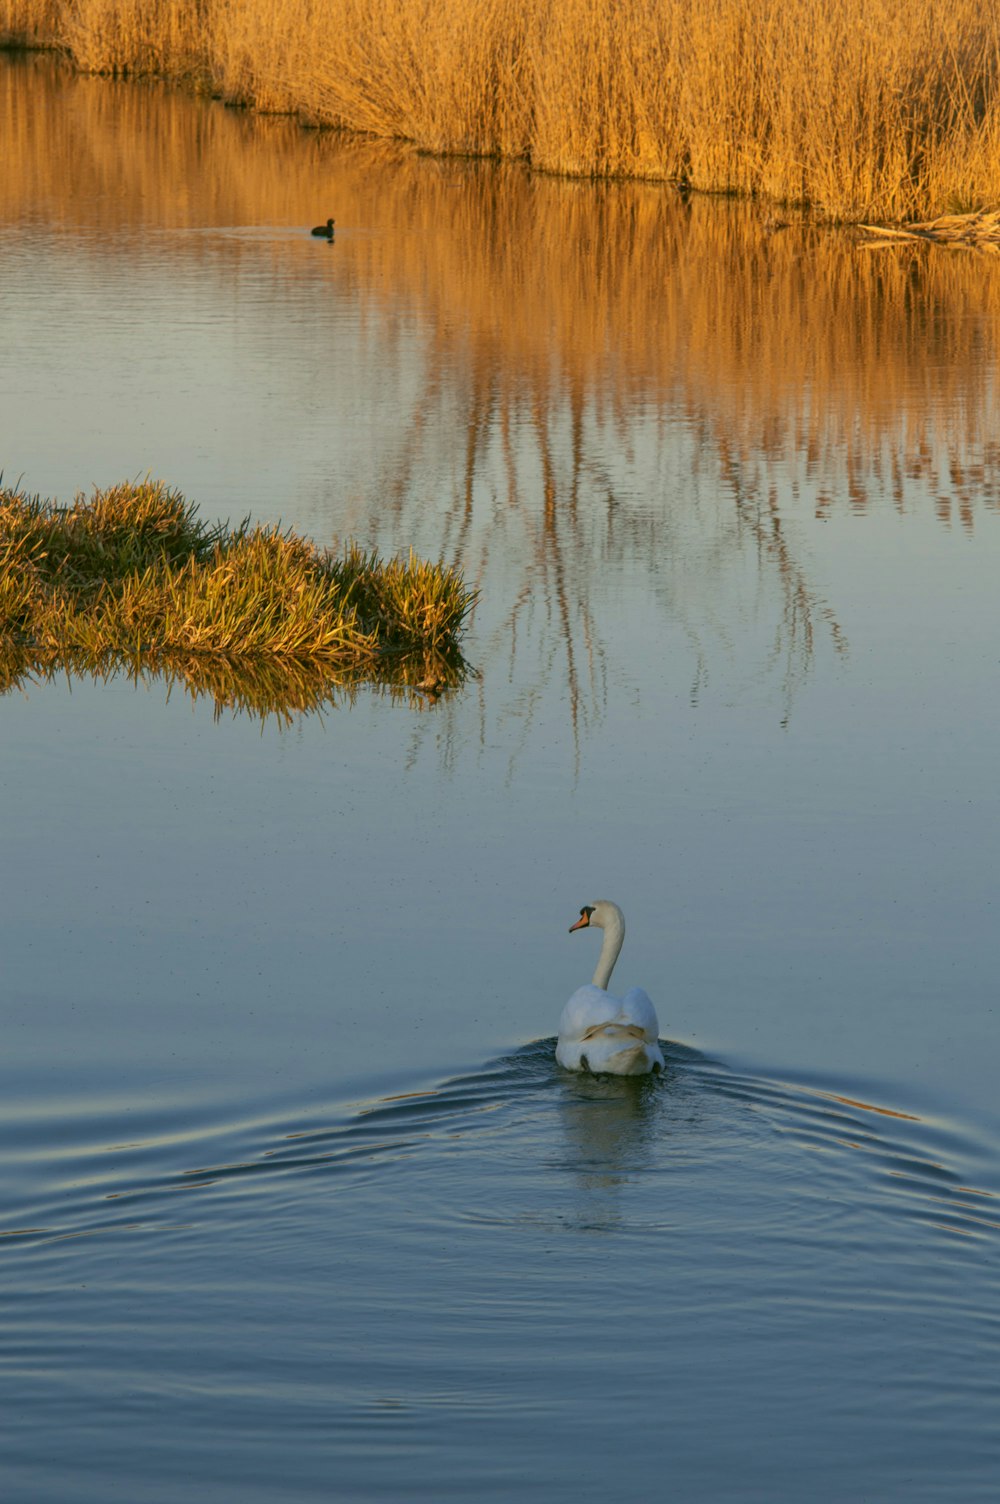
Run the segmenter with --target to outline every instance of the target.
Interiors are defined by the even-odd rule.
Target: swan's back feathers
[[[580,1040],[589,1029],[610,1019],[617,1010],[618,1000],[611,997],[606,991],[591,984],[587,984],[578,988],[567,1001],[561,1013],[558,1032],[560,1040]]]
[[[658,1021],[651,1000],[641,988],[632,988],[620,999],[589,983],[577,989],[564,1006],[560,1019],[556,1058],[565,1068],[595,1072],[608,1071],[617,1074],[642,1074],[663,1067],[663,1057],[658,1044]]]
[[[622,1013],[634,1024],[641,1026],[645,1039],[649,1042],[656,1042],[659,1035],[659,1027],[654,1005],[646,992],[641,987],[633,987],[626,992],[621,1001]]]
[[[640,1029],[639,1036],[651,1044],[658,1040],[658,1020],[651,1000],[641,988],[633,987],[620,999],[593,984],[578,987],[564,1006],[559,1023],[559,1040],[581,1040],[597,1027],[612,1023],[625,1026],[631,1032],[632,1025]]]

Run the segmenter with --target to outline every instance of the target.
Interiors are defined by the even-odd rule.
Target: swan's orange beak
[[[585,907],[580,912],[580,917],[569,929],[569,934],[584,927],[589,927],[592,909]]]

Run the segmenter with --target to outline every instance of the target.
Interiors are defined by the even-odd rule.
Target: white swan
[[[621,910],[613,903],[603,900],[581,909],[579,920],[570,927],[570,932],[595,925],[604,930],[604,939],[592,984],[579,987],[567,1002],[560,1017],[556,1057],[559,1064],[572,1070],[628,1075],[646,1074],[664,1069],[664,1058],[658,1042],[658,1021],[652,1002],[643,990],[634,986],[620,1000],[605,990],[624,941],[625,923]]]

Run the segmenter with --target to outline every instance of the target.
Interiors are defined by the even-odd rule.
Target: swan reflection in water
[[[584,1230],[610,1232],[628,1218],[622,1206],[622,1191],[631,1182],[653,1169],[661,1153],[664,1124],[663,1098],[669,1090],[669,1072],[639,1077],[583,1074],[561,1075],[557,1104],[565,1157],[560,1168],[570,1172],[581,1195],[569,1220]]]

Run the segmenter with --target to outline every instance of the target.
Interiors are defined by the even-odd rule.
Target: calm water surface
[[[862,248],[805,222],[773,235],[752,208],[680,200],[659,187],[575,185],[324,138],[143,87],[74,79],[45,61],[0,61],[0,460],[6,480],[54,497],[152,471],[217,516],[286,522],[318,539],[422,551],[458,562],[483,594],[466,646],[478,675],[464,691],[421,706],[370,692],[283,727],[154,684],[28,681],[1,698],[3,1042],[0,1064],[0,1471],[5,1501],[538,1500],[995,1500],[1000,1482],[1000,1225],[997,874],[1000,735],[1000,268],[985,257]],[[604,895],[623,905],[630,929],[615,981],[651,991],[669,1044],[666,1077],[645,1083],[571,1078],[554,1067],[551,1038],[564,997],[594,969],[593,937],[565,933],[580,906]],[[332,247],[306,233],[330,213],[338,219]]]

